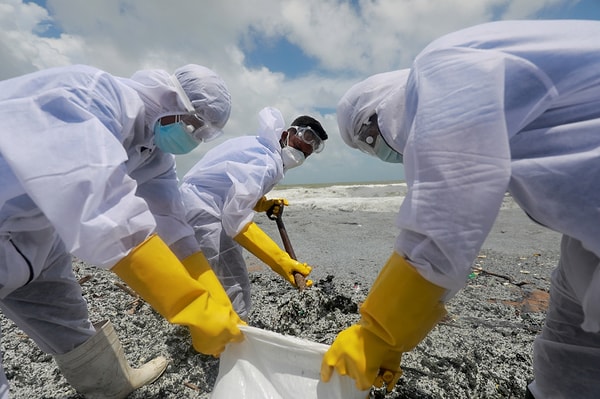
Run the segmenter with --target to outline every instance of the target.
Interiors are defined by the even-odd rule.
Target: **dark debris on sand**
[[[532,344],[543,323],[549,283],[550,264],[556,264],[557,254],[535,254],[523,257],[487,252],[479,258],[466,287],[448,303],[448,315],[414,350],[403,356],[403,375],[392,392],[386,394],[382,389],[372,389],[371,398],[391,399],[468,398],[522,398],[527,380],[532,378]],[[129,398],[209,398],[218,373],[218,359],[196,353],[192,347],[188,332],[185,328],[169,324],[146,304],[123,288],[117,277],[108,272],[74,261],[74,269],[80,279],[93,321],[108,318],[113,322],[131,363],[136,366],[162,353],[170,359],[170,366],[159,380],[134,392]],[[360,304],[365,299],[371,282],[355,276],[352,280],[342,279],[329,274],[315,280],[314,286],[301,292],[293,289],[279,277],[269,270],[251,272],[253,307],[249,325],[330,345],[339,331],[358,321]],[[81,399],[66,382],[56,367],[52,357],[41,352],[29,338],[10,321],[2,317],[2,346],[5,370],[11,386],[11,397],[15,399],[52,398]]]

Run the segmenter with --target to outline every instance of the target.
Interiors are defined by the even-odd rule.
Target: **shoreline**
[[[387,181],[368,181],[350,182],[316,183],[307,183],[289,184],[285,184],[281,183],[275,186],[272,191],[283,190],[293,188],[325,188],[330,187],[349,186],[347,187],[356,186],[370,186],[374,187],[390,185],[406,185],[406,182],[403,180],[391,180]]]

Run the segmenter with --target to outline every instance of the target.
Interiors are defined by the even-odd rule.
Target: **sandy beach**
[[[473,266],[473,271],[465,288],[447,304],[448,315],[415,350],[403,356],[403,375],[393,392],[386,394],[374,388],[371,392],[371,398],[522,398],[527,380],[532,378],[532,343],[542,326],[546,311],[550,275],[558,260],[559,235],[535,224],[507,197],[494,227]],[[290,206],[285,209],[283,219],[298,259],[313,266],[313,287],[302,292],[293,289],[260,261],[247,253],[246,257],[252,283],[253,308],[249,325],[330,345],[337,333],[358,320],[358,306],[364,299],[379,270],[391,253],[397,231],[393,223],[407,187],[402,184],[279,187],[268,196],[288,198]],[[219,360],[193,352],[187,329],[166,322],[146,304],[133,296],[120,286],[118,278],[109,272],[91,267],[76,259],[73,264],[88,302],[92,320],[111,319],[132,364],[137,365],[157,355],[167,356],[170,360],[169,368],[159,380],[134,392],[129,398],[209,398],[218,373]],[[3,364],[11,386],[11,398],[22,399],[43,398],[80,399],[60,374],[51,356],[42,353],[28,337],[8,320],[1,317]],[[258,213],[254,221],[281,244],[275,222]]]

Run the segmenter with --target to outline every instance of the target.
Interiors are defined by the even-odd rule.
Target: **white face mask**
[[[302,164],[305,160],[305,156],[303,152],[293,147],[286,145],[281,151],[283,162],[283,167],[285,172],[290,169],[298,166]]]

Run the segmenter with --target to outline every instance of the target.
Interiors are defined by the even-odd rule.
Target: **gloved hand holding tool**
[[[264,196],[259,199],[254,208],[255,212],[267,212],[269,211],[277,213],[279,212],[279,208],[285,206],[289,205],[287,199],[283,198],[276,198],[268,199]]]
[[[429,332],[446,313],[444,305],[441,299],[446,290],[425,280],[403,256],[394,252],[379,274],[360,310],[361,318],[357,324],[351,326],[340,333],[324,356],[321,367],[321,379],[325,382],[329,381],[334,370],[343,375],[347,375],[354,379],[358,389],[364,390],[374,385],[385,383],[388,391],[392,389],[401,375],[400,364],[402,353],[411,350],[422,341]]]
[[[284,206],[288,204],[287,200],[283,199],[274,199],[268,200],[263,196],[258,202],[254,209],[256,211],[266,211],[267,215],[270,219],[276,220],[286,251],[281,250],[277,244],[261,229],[254,222],[250,222],[234,239],[241,245],[269,266],[274,271],[278,273],[294,286],[301,290],[312,285],[312,280],[305,279],[310,273],[312,268],[305,263],[298,262],[292,248],[281,218]]]
[[[229,342],[238,342],[244,339],[237,325],[246,324],[239,318],[222,286],[206,260],[199,262],[205,256],[199,252],[187,258],[181,263],[159,236],[153,235],[134,249],[111,269],[170,323],[189,326],[194,348],[201,353],[218,356]]]
[[[268,219],[275,220],[285,249],[292,259],[296,260],[297,258],[294,251],[286,229],[282,220],[283,207],[288,205],[288,201],[284,199],[281,203],[277,202],[272,205],[266,212]],[[301,292],[306,286],[312,286],[312,281],[310,280],[306,281],[305,276],[298,272],[294,272],[294,278],[296,285]]]

